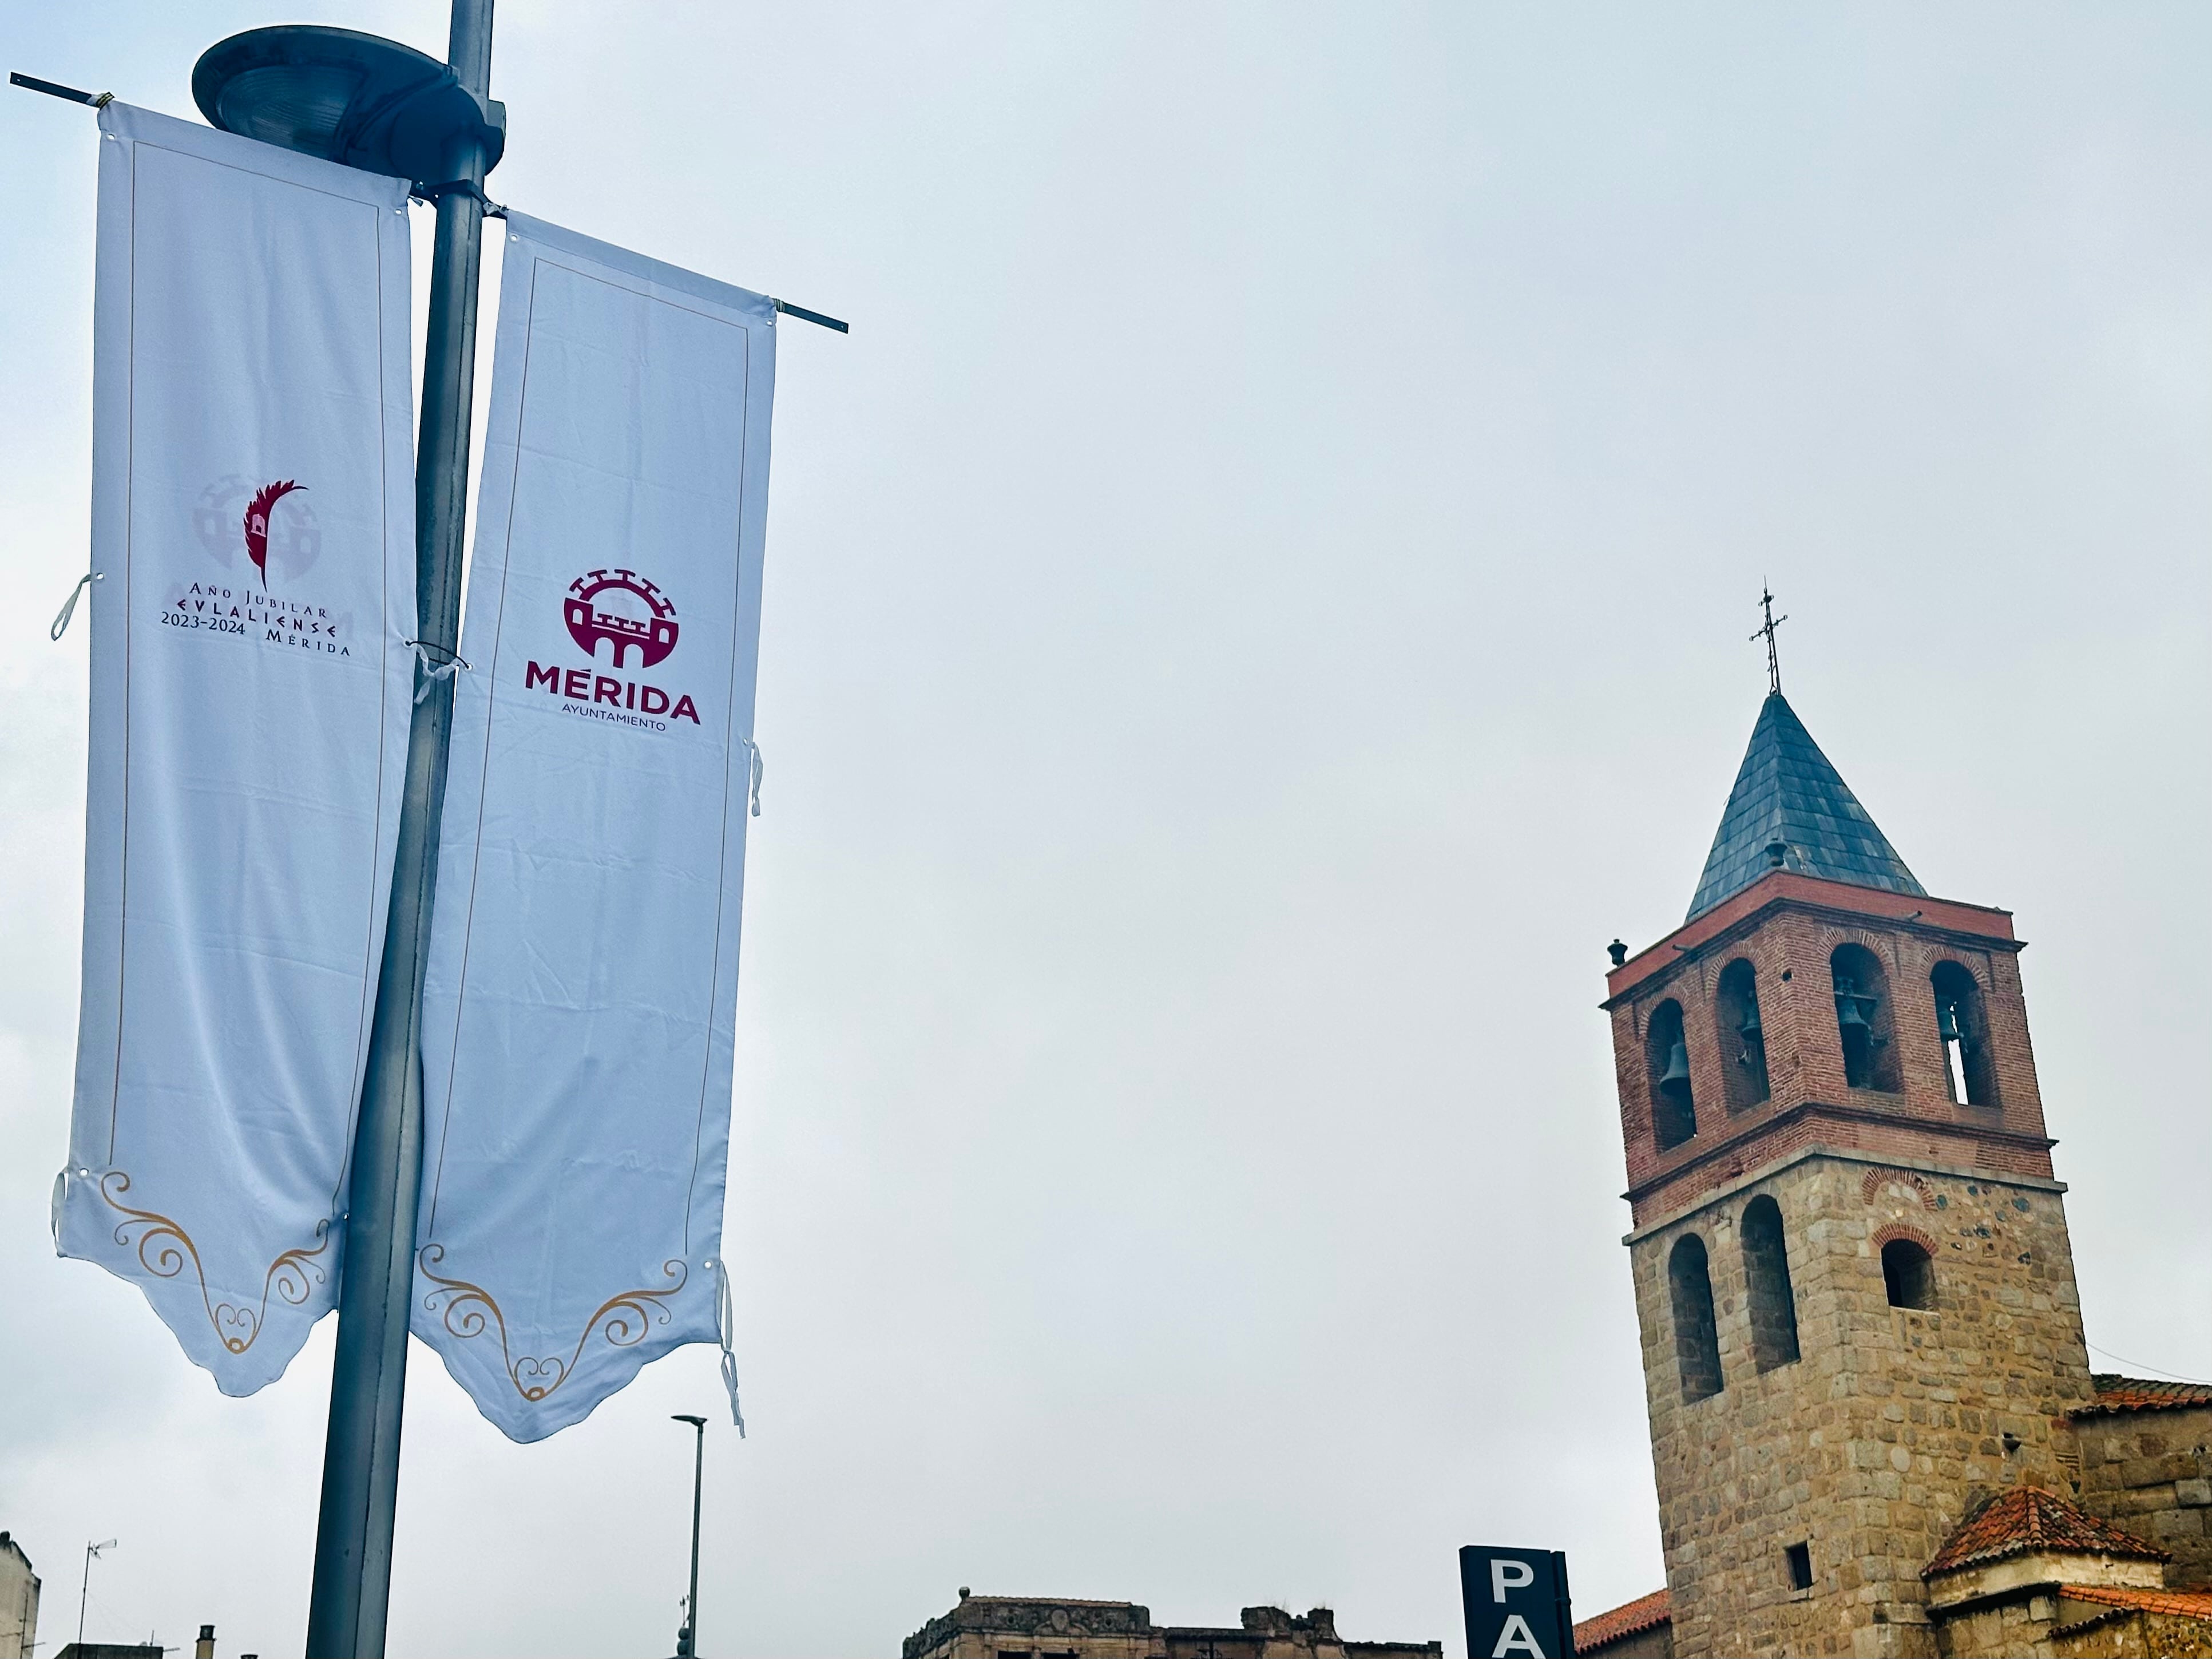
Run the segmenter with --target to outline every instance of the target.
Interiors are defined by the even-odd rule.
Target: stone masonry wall
[[[2171,1588],[2212,1588],[2212,1405],[2190,1407],[2092,1414],[2078,1420],[2081,1506],[2172,1553],[2166,1580]]]
[[[1978,1498],[2004,1486],[2029,1482],[2065,1491],[2075,1450],[2068,1413],[2093,1396],[2065,1222],[2055,1182],[2002,1180],[1927,1165],[1895,1168],[1832,1152],[1817,1152],[1724,1188],[1700,1208],[1631,1240],[1676,1654],[1933,1655],[1921,1569]],[[1740,1224],[1745,1204],[1764,1193],[1781,1207],[1802,1358],[1761,1375],[1753,1363]],[[1690,1231],[1702,1237],[1710,1262],[1724,1383],[1721,1394],[1689,1404],[1682,1396],[1668,1288],[1668,1252]],[[1900,1231],[1921,1240],[1936,1260],[1936,1307],[1923,1313],[1888,1305],[1879,1243]],[[1810,1546],[1814,1585],[1791,1589],[1784,1551],[1799,1541]]]
[[[2046,1587],[2045,1592],[2001,1601],[1946,1620],[1941,1628],[1943,1659],[2050,1659],[2054,1652],[2050,1638],[2057,1616],[2058,1597]]]

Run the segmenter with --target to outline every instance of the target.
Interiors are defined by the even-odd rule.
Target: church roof
[[[1688,913],[1692,920],[1757,881],[1775,862],[1769,847],[1782,842],[1782,866],[1819,878],[1917,896],[1924,890],[1829,762],[1778,690],[1765,698]]]
[[[2078,1418],[2138,1411],[2182,1409],[2212,1406],[2212,1384],[2135,1378],[2118,1374],[2095,1373],[2091,1379],[2097,1394],[2092,1405],[2077,1408],[2070,1414]]]
[[[2032,1486],[2011,1488],[1990,1498],[1962,1522],[1923,1570],[1923,1577],[2023,1554],[2045,1552],[2108,1555],[2130,1559],[2165,1560],[2166,1553],[2051,1492]]]
[[[2199,1590],[2159,1590],[2127,1587],[2064,1584],[2060,1590],[2066,1600],[2106,1605],[2115,1608],[2212,1620],[2212,1592]]]
[[[1672,1621],[1669,1592],[1663,1588],[1638,1599],[1575,1624],[1573,1631],[1575,1651],[1578,1654],[1596,1654],[1606,1645]]]

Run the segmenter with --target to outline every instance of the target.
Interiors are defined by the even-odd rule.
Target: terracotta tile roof
[[[2012,1488],[1986,1501],[1963,1521],[1923,1570],[1923,1577],[2039,1551],[2113,1555],[2130,1559],[2166,1560],[2167,1554],[2108,1522],[2094,1517],[2054,1493],[2031,1486]]]
[[[1574,1625],[1574,1650],[1579,1654],[1589,1653],[1601,1645],[1654,1627],[1671,1620],[1671,1607],[1668,1592],[1663,1589]]]
[[[2100,1586],[2067,1585],[2061,1586],[2061,1594],[2067,1599],[2105,1605],[2118,1608],[2212,1620],[2212,1591],[2181,1591]]]
[[[2212,1384],[2134,1378],[2117,1374],[2092,1374],[2097,1398],[2092,1404],[2076,1409],[2070,1414],[2079,1417],[2142,1411],[2212,1406]]]

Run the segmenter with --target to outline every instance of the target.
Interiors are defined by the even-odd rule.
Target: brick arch
[[[1902,941],[1898,934],[1854,927],[1833,924],[1823,927],[1819,933],[1820,958],[1824,965],[1839,945],[1848,943],[1859,945],[1881,959],[1892,972],[1900,971],[1903,964],[1899,951]]]
[[[1933,1211],[1938,1207],[1936,1195],[1930,1183],[1917,1172],[1887,1167],[1869,1168],[1862,1179],[1863,1200],[1869,1204],[1874,1202],[1881,1186],[1892,1182],[1910,1187],[1917,1193],[1923,1209]]]
[[[1914,1243],[1927,1253],[1932,1260],[1937,1255],[1940,1247],[1936,1240],[1918,1228],[1903,1224],[1892,1224],[1879,1229],[1870,1238],[1870,1249],[1877,1256],[1887,1243],[1901,1239]]]
[[[1985,996],[1993,995],[1995,988],[1987,957],[1982,955],[1948,949],[1941,949],[1926,953],[1925,965],[1931,974],[1936,968],[1947,963],[1958,967],[1973,981],[1978,989]]]

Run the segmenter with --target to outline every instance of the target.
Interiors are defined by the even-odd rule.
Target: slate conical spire
[[[1778,689],[1765,701],[1688,913],[1691,920],[1751,884],[1776,864],[1770,848],[1780,842],[1782,866],[1810,876],[1917,896],[1925,891],[1808,732]]]

